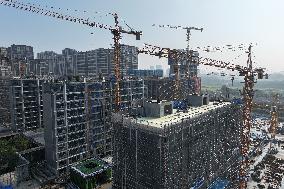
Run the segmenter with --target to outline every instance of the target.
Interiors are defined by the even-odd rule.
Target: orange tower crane
[[[110,14],[114,17],[115,25],[114,27],[108,25],[90,21],[87,19],[76,17],[60,13],[57,12],[52,10],[48,10],[39,5],[31,4],[25,4],[19,1],[13,0],[0,0],[0,4],[6,6],[26,11],[31,12],[42,15],[52,17],[59,19],[68,21],[85,25],[94,28],[92,27],[102,28],[100,29],[110,30],[113,35],[114,45],[114,71],[116,80],[115,91],[115,111],[119,111],[120,109],[120,105],[121,101],[120,92],[121,73],[120,66],[120,43],[121,35],[122,33],[127,34],[134,35],[136,36],[136,40],[140,40],[140,35],[141,37],[142,33],[143,32],[134,30],[128,26],[131,30],[126,30],[121,27],[123,26],[119,26],[118,16],[116,13]],[[51,7],[52,9],[55,7]]]
[[[272,141],[275,140],[276,130],[276,129],[278,126],[278,113],[277,106],[279,99],[279,94],[275,94],[274,96],[273,94],[273,101],[271,109],[271,113],[270,130],[271,135],[270,150],[272,147]]]

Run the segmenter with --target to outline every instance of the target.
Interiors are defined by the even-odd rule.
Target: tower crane
[[[242,159],[241,161],[239,173],[240,177],[239,188],[243,189],[247,188],[247,178],[249,163],[249,157],[248,159],[250,140],[250,129],[252,125],[251,119],[252,107],[252,102],[254,95],[254,90],[253,88],[256,81],[255,75],[259,79],[264,79],[264,68],[253,68],[253,64],[251,56],[252,45],[250,45],[248,49],[248,58],[246,67],[238,65],[231,64],[227,62],[219,61],[208,58],[201,57],[199,60],[199,64],[201,64],[219,68],[223,68],[232,71],[239,71],[240,76],[244,76],[244,86],[242,91],[243,101],[244,101],[243,108],[243,126],[241,129],[241,144],[240,151]],[[177,61],[186,60],[190,59],[190,56],[186,53],[184,53],[175,49],[163,48],[156,46],[145,44],[144,48],[138,50],[138,52],[155,56],[168,58],[177,59]],[[265,78],[267,78],[267,73]]]
[[[186,51],[188,57],[190,53],[190,44],[191,30],[201,31],[202,33],[203,29],[204,28],[190,27],[177,26],[165,25],[157,25],[157,27],[162,28],[181,29],[186,30],[186,40],[187,44]],[[175,59],[173,59],[173,69],[175,76],[175,99],[178,99],[178,93],[180,86],[180,67],[179,62]],[[182,69],[185,69],[185,75],[187,79],[190,79],[190,64],[191,60],[187,58],[185,68]],[[196,80],[197,79],[195,75],[193,76]],[[156,26],[156,24],[151,25],[154,26]],[[197,80],[194,81],[197,82]]]
[[[272,141],[275,140],[276,130],[276,129],[278,126],[278,113],[277,106],[279,99],[279,94],[274,94],[273,97],[273,102],[271,108],[271,113],[270,130],[271,135],[270,150],[272,147]]]
[[[167,28],[178,29],[182,29],[186,30],[186,37],[187,45],[186,50],[189,51],[190,41],[191,34],[191,30],[203,31],[203,28],[191,27],[174,26],[168,25],[157,25],[158,27],[162,28],[169,27]],[[154,26],[156,26],[156,24],[151,25]]]
[[[126,30],[122,28],[123,27],[119,25],[118,17],[117,13],[113,13],[111,14],[114,18],[115,23],[114,27],[108,25],[90,21],[89,19],[86,19],[72,16],[56,12],[57,11],[49,10],[45,9],[38,5],[32,4],[25,4],[21,2],[14,0],[0,0],[0,5],[2,5],[6,6],[25,11],[31,12],[45,16],[53,17],[59,19],[81,24],[94,28],[94,27],[111,31],[112,35],[113,35],[114,47],[114,72],[116,80],[115,87],[115,111],[119,111],[120,109],[121,100],[120,89],[121,76],[120,65],[120,44],[121,34],[127,34],[136,36],[136,40],[140,40],[140,36],[142,35],[142,31],[138,31],[134,30],[128,26],[131,30]]]

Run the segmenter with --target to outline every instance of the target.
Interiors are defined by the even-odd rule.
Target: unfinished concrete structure
[[[8,82],[10,82],[10,104],[12,129],[17,131],[21,131],[34,130],[43,127],[43,111],[42,90],[42,86],[44,81],[41,79],[12,79]]]
[[[181,78],[192,77],[197,76],[198,72],[199,56],[199,52],[197,51],[190,50],[189,53],[191,56],[190,55],[190,60],[183,60],[178,62],[178,64],[179,74]],[[174,68],[175,69],[176,60],[170,57],[168,60],[168,64],[170,67],[170,74],[174,74],[173,75],[175,74]],[[181,52],[185,52],[186,54],[186,50],[182,49],[178,50]]]
[[[173,100],[177,93],[180,100],[183,99],[187,99],[188,95],[191,94],[199,94],[201,89],[200,84],[200,78],[196,77],[188,79],[182,77],[179,81],[179,85],[180,85],[178,93],[176,90],[175,81],[173,78],[157,78],[151,77],[153,78],[144,78],[145,84],[147,87],[147,96],[149,100],[153,100],[151,99],[158,100],[166,100],[170,101]]]
[[[223,103],[212,103],[199,107],[189,108],[187,112],[178,112],[162,117],[130,117],[120,113],[113,114],[114,133],[113,172],[113,188],[127,189],[146,188],[160,188],[179,189],[195,187],[206,188],[214,181],[219,178],[228,180],[232,182],[237,180],[239,161],[240,132],[242,123],[240,107],[229,103],[225,102]]]
[[[12,127],[11,126],[11,122],[10,105],[10,81],[9,77],[1,77],[0,75],[0,99],[1,97],[0,104],[0,114],[1,126],[8,128]]]
[[[48,164],[53,170],[55,174],[59,175],[67,173],[71,165],[91,156],[103,157],[112,155],[112,141],[111,112],[114,107],[114,83],[110,81],[86,81],[82,82],[62,81],[57,82],[52,82],[44,84],[44,92],[43,96],[44,102],[44,119],[45,131],[46,153],[46,159]],[[121,109],[128,111],[132,104],[131,101],[139,99],[143,99],[144,91],[144,87],[143,80],[123,80],[121,84]]]
[[[67,83],[63,82],[61,83],[46,83],[44,86],[44,92],[43,96],[44,102],[44,107],[45,143],[46,148],[45,153],[46,160],[50,168],[52,168],[55,174],[60,175],[65,173],[69,165],[83,159],[87,158],[87,144],[88,146],[87,137],[88,132],[87,130],[85,106],[85,83]]]

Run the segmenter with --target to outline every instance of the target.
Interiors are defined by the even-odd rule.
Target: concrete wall
[[[43,96],[43,102],[44,114],[43,118],[44,124],[44,129],[45,149],[45,158],[47,162],[47,163],[56,175],[57,164],[56,161],[56,154],[57,148],[56,149],[55,127],[55,120],[56,122],[55,116],[55,112],[53,112],[55,104],[54,103],[53,96],[49,93],[44,93]]]
[[[145,117],[162,117],[168,114],[171,114],[172,112],[172,103],[170,102],[163,102],[161,101],[158,103],[155,101],[151,102],[145,102],[144,105],[144,113]]]

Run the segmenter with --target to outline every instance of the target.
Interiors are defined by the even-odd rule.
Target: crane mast
[[[240,168],[240,189],[246,189],[247,187],[247,170],[249,166],[249,160],[248,155],[249,151],[250,139],[250,131],[252,124],[251,120],[252,104],[253,99],[254,95],[254,91],[253,89],[255,81],[254,75],[252,67],[251,50],[252,46],[250,44],[248,51],[247,69],[243,71],[245,75],[244,77],[243,98],[244,103],[243,110],[243,126],[241,130],[241,147],[240,151],[242,156]]]
[[[119,26],[118,17],[116,13],[114,16],[115,26],[116,27],[112,30],[111,31],[113,35],[114,45],[114,64],[115,62],[114,68],[114,72],[116,80],[115,87],[115,111],[119,111],[120,103],[121,102],[120,89],[121,76],[120,69],[120,45],[121,33],[119,29]]]
[[[278,111],[277,106],[279,98],[279,94],[275,94],[273,97],[273,103],[271,109],[271,114],[270,129],[271,137],[270,146],[270,150],[272,147],[272,143],[275,139],[276,131],[277,126],[278,128]]]

